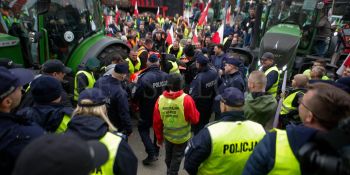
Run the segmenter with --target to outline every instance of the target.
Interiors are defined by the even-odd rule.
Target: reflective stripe
[[[137,63],[135,66],[129,58],[126,59],[127,62],[128,60],[129,66],[129,73],[132,74],[140,70],[141,66],[141,62],[139,58],[137,56]]]
[[[176,56],[177,59],[180,59],[183,54],[183,47],[179,46],[179,50]],[[172,43],[171,46],[170,44],[167,50],[167,52],[169,55],[172,47],[173,47]]]
[[[184,113],[184,108],[183,104],[184,102],[184,98],[186,95],[184,92],[183,94],[175,99],[167,98],[162,95],[159,98],[158,105],[159,103],[159,110],[163,124],[163,133],[165,138],[169,141],[176,144],[180,144],[185,142],[190,139],[191,135],[191,125],[186,121]]]
[[[282,108],[280,114],[283,115],[287,114],[292,111],[295,110],[297,110],[297,107],[292,106],[292,102],[293,102],[296,96],[299,92],[304,93],[301,91],[297,91],[291,94],[283,101]]]
[[[227,175],[235,175],[242,174],[246,162],[253,151],[258,142],[262,139],[265,134],[265,130],[260,124],[247,120],[245,121],[239,121],[235,122],[229,121],[223,121],[212,124],[207,127],[211,138],[211,153],[209,157],[199,166],[198,170],[198,174],[209,175],[216,175],[220,174]]]
[[[172,67],[169,72],[170,73],[179,73],[180,75],[180,72],[178,64],[177,65],[176,61],[167,60],[172,64]]]
[[[70,116],[66,115],[65,114],[60,124],[56,130],[55,133],[62,133],[66,131],[67,130],[67,126],[71,119]]]
[[[274,129],[276,132],[276,144],[275,163],[273,169],[267,174],[272,175],[277,175],[284,174],[299,175],[301,174],[300,167],[299,163],[294,154],[290,146],[288,139],[287,132],[284,130]]]
[[[277,71],[278,75],[278,79],[277,80],[270,88],[267,92],[275,97],[277,96],[277,93],[278,85],[280,77],[280,73],[277,67],[278,66],[274,66],[265,71],[265,76],[267,76],[270,72],[275,71]]]
[[[91,174],[94,175],[114,175],[114,171],[113,170],[116,154],[118,150],[121,140],[122,140],[121,137],[109,132],[107,132],[100,140],[100,142],[104,144],[107,148],[109,152],[109,158],[107,162],[105,164],[98,168],[94,170]]]
[[[74,92],[74,101],[78,101],[79,95],[80,93],[78,91],[78,82],[77,78],[79,74],[83,73],[87,78],[88,82],[88,84],[86,88],[93,88],[94,85],[96,81],[92,73],[86,72],[88,71],[80,70],[82,71],[78,71],[75,77]]]

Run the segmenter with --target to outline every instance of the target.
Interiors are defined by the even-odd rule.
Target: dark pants
[[[197,107],[199,114],[200,112],[200,117],[199,121],[196,125],[192,125],[192,131],[194,132],[194,136],[195,135],[208,124],[211,117],[212,112],[213,112],[212,108],[212,104],[211,104],[206,107]]]
[[[165,161],[167,168],[167,175],[177,175],[180,167],[181,161],[184,156],[184,152],[186,148],[187,144],[187,140],[185,143],[179,144],[175,144],[170,142],[165,139],[165,144],[166,156]]]
[[[138,130],[143,143],[145,147],[145,150],[149,157],[150,156],[158,156],[159,152],[159,148],[156,144],[157,141],[155,135],[153,135],[153,143],[150,136],[150,128],[152,127],[146,126],[142,126],[141,122],[138,127]]]

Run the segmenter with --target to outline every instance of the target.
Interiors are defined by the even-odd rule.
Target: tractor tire
[[[107,47],[98,55],[98,59],[101,61],[101,65],[103,66],[107,66],[112,63],[111,62],[112,57],[116,55],[117,54],[119,54],[123,59],[124,61],[128,56],[128,50],[122,45],[111,45]]]

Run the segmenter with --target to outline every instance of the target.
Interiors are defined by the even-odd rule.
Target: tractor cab
[[[2,28],[7,28],[0,36],[0,44],[5,39],[18,41],[18,45],[0,45],[0,58],[7,57],[18,63],[24,64],[28,67],[31,67],[33,63],[42,63],[49,59],[59,59],[70,67],[76,72],[78,65],[83,64],[91,57],[96,57],[100,59],[104,62],[109,53],[113,51],[119,52],[124,57],[129,51],[128,46],[121,41],[110,37],[105,36],[105,29],[103,21],[100,1],[96,0],[30,0],[24,1],[8,0],[4,0],[5,4],[1,6],[1,9],[7,9],[10,13],[6,16],[2,13],[1,24]],[[14,19],[7,25],[4,19],[13,18]],[[10,50],[16,48],[16,52]],[[12,51],[8,54],[5,53]]]

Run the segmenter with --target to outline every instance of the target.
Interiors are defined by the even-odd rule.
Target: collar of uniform
[[[228,75],[232,77],[235,76],[241,74],[239,73],[241,72],[237,71],[231,74]]]
[[[151,65],[151,66],[147,68],[144,72],[146,72],[154,70],[160,70],[159,66],[155,65]]]
[[[223,121],[243,121],[247,119],[244,116],[244,112],[242,111],[227,111],[229,112],[225,112],[221,114],[222,119],[220,120]]]

